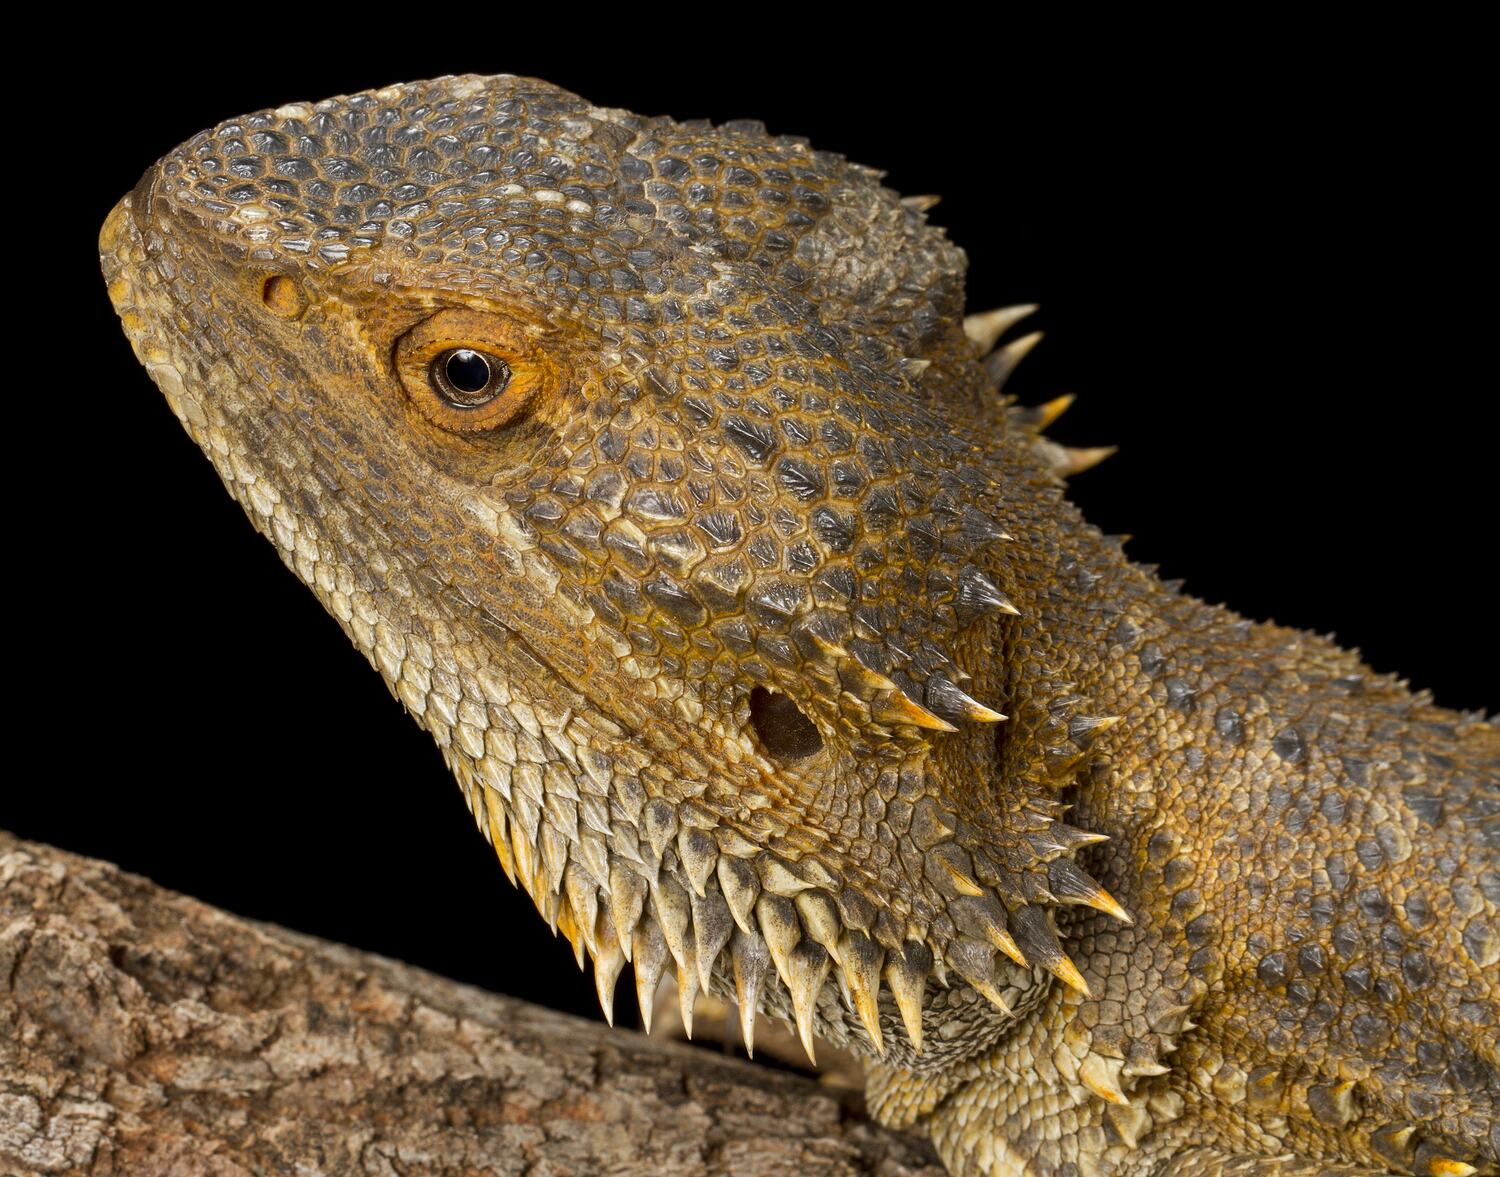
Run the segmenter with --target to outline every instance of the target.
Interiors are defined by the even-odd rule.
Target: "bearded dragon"
[[[606,1016],[627,962],[645,1016],[664,972],[676,976],[687,1021],[700,990],[738,1002],[748,1045],[757,1011],[866,1056],[869,1106],[884,1123],[926,1131],[953,1174],[1401,1173],[1448,1177],[1496,1172],[1499,1150],[1500,732],[1480,716],[1445,711],[1326,640],[1207,606],[1134,564],[1064,498],[1063,477],[1099,455],[1060,448],[1040,432],[1066,403],[1021,408],[1001,388],[1034,337],[1001,343],[1030,307],[964,316],[965,254],[873,171],[751,122],[677,122],[602,108],[538,80],[470,75],[282,106],[218,124],[154,164],[105,221],[99,248],[109,291],[136,354],[231,493],[438,744],[499,864],[592,967]]]

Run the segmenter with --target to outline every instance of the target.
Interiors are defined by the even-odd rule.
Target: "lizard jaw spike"
[[[689,936],[691,921],[691,909],[688,893],[671,878],[662,876],[651,889],[652,908],[657,922],[673,959],[679,969],[687,969],[692,951],[692,945]]]
[[[1118,714],[1108,716],[1075,716],[1070,719],[1068,727],[1069,738],[1079,747],[1087,751],[1099,736],[1115,727],[1123,719]]]
[[[961,623],[968,624],[986,612],[993,611],[1012,616],[1020,616],[1020,611],[1000,590],[989,577],[971,564],[960,573],[956,603]]]
[[[842,970],[854,1008],[877,1054],[884,1058],[885,1050],[878,1014],[878,1001],[883,951],[869,936],[857,931],[847,931],[841,938],[839,956]]]
[[[594,975],[598,999],[607,1024],[613,1027],[613,1009],[615,988],[625,963],[624,954],[616,945],[604,943],[601,936],[601,951],[594,956]]]
[[[1129,926],[1134,924],[1134,918],[1099,883],[1075,864],[1071,859],[1060,858],[1049,865],[1049,887],[1055,897],[1064,904],[1086,906],[1105,913]]]
[[[1045,965],[1051,973],[1064,983],[1084,997],[1089,999],[1092,995],[1084,978],[1072,960],[1065,954],[1053,962]]]
[[[1020,967],[1029,967],[1029,963],[1011,935],[1004,929],[990,924],[985,930],[987,937],[992,944]]]
[[[639,923],[646,899],[646,885],[634,872],[617,863],[612,863],[609,872],[609,907],[613,925],[619,936],[620,946],[627,962],[633,958],[633,933]]]
[[[677,971],[679,1008],[686,1038],[691,1041],[693,1034],[693,1016],[698,990],[698,975],[694,969],[680,967]]]
[[[755,934],[754,909],[760,893],[760,881],[754,870],[741,859],[733,858],[726,854],[720,857],[717,869],[718,882],[736,926],[746,934]]]
[[[941,715],[951,719],[970,722],[991,723],[1004,721],[1007,717],[1001,713],[979,703],[946,677],[934,676],[928,683],[926,700],[932,713]]]
[[[982,942],[967,936],[960,936],[948,949],[947,962],[954,972],[1004,1014],[1011,1017],[1013,1011],[1000,992],[995,966],[994,951],[987,942]]]
[[[931,194],[921,194],[901,197],[900,202],[902,206],[915,212],[924,213],[929,211],[940,203],[942,196]]]
[[[799,635],[815,649],[819,656],[828,662],[836,664],[852,657],[846,648],[824,636],[811,626],[807,626],[799,631]]]
[[[1000,337],[1012,326],[1033,314],[1040,308],[1035,304],[1019,304],[966,316],[962,323],[965,334],[974,345],[977,354],[983,355],[991,351]]]
[[[817,999],[830,970],[832,963],[827,952],[822,946],[804,939],[794,949],[788,962],[792,982],[789,987],[798,1034],[810,1063],[816,1065],[813,1020]]]
[[[572,948],[577,966],[582,973],[587,963],[587,955],[584,937],[581,928],[572,914],[572,910],[566,903],[559,905],[557,927]]]
[[[1087,830],[1061,823],[1055,823],[1051,828],[1055,836],[1066,842],[1068,849],[1075,849],[1087,846],[1105,843],[1111,840],[1110,835]]]
[[[987,894],[986,890],[974,879],[953,863],[945,859],[939,858],[937,860],[951,881],[955,889],[962,895],[970,897],[981,897]]]
[[[791,955],[801,937],[801,928],[793,902],[781,896],[762,894],[756,905],[757,922],[778,975],[786,987],[791,990]]]
[[[771,957],[765,941],[757,934],[735,931],[731,946],[731,956],[741,1031],[747,1054],[753,1059],[755,1021],[759,995]]]
[[[966,703],[961,717],[971,722],[986,723],[995,723],[1004,722],[1008,717],[1004,714],[983,705],[965,695]]]
[[[955,733],[958,728],[912,700],[899,687],[871,705],[871,716],[878,722],[890,724],[904,724],[938,732]]]
[[[633,963],[637,999],[645,1033],[650,1034],[655,1001],[655,994],[669,956],[667,946],[660,929],[653,920],[646,920],[636,929],[633,950]]]
[[[676,842],[678,854],[693,895],[700,899],[704,898],[706,885],[715,872],[718,856],[718,847],[705,831],[690,827],[683,827],[679,832]]]
[[[836,962],[839,958],[838,953],[842,924],[835,902],[829,893],[820,889],[809,889],[798,894],[793,901],[805,933],[809,938],[823,947]]]
[[[984,361],[985,370],[997,391],[1002,389],[1010,376],[1018,365],[1036,346],[1043,338],[1043,332],[1034,332],[1013,341],[991,353]]]
[[[1146,1108],[1129,1105],[1120,1105],[1107,1109],[1106,1114],[1123,1144],[1128,1148],[1133,1150],[1139,1147],[1140,1139],[1152,1127],[1152,1117]]]
[[[915,1052],[920,1056],[923,1040],[922,1007],[927,977],[931,967],[931,954],[924,944],[914,941],[907,941],[903,950],[889,954],[885,971],[885,977],[896,1003],[906,1032]]]
[[[1086,998],[1092,997],[1091,992],[1078,968],[1062,948],[1045,909],[1035,906],[1025,906],[1014,912],[1012,918],[1018,945],[1025,954],[1046,969],[1061,981]]]
[[[694,897],[691,902],[697,974],[702,990],[706,993],[710,992],[710,981],[714,964],[729,941],[734,930],[733,918],[723,897],[714,890],[701,899]]]

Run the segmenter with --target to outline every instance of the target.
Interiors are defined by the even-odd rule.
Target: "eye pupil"
[[[445,363],[444,372],[448,382],[456,392],[471,395],[482,392],[491,380],[491,364],[479,353],[470,349],[457,349],[450,353]]]
[[[465,409],[479,408],[495,400],[506,388],[511,378],[511,370],[505,361],[495,356],[470,348],[454,348],[445,351],[434,358],[429,368],[428,382],[436,392],[453,407]]]

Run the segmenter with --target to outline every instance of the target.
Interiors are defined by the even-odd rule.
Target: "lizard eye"
[[[468,348],[455,348],[443,351],[432,363],[429,378],[435,391],[456,408],[475,408],[487,403],[502,393],[510,381],[511,373],[509,365],[498,357]]]
[[[415,325],[396,341],[393,358],[396,372],[409,401],[429,422],[448,432],[467,434],[494,431],[516,423],[551,401],[559,382],[561,370],[558,358],[548,352],[533,328],[507,316],[451,307]]]

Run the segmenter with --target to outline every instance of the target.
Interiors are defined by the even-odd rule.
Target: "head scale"
[[[682,124],[600,108],[537,80],[462,76],[260,112],[203,132],[153,167],[107,221],[100,246],[111,294],[138,355],[235,497],[439,743],[507,871],[595,965],[604,997],[629,958],[645,994],[672,964],[686,995],[709,986],[828,1035],[915,1060],[923,1012],[972,986],[998,1006],[1030,1000],[1046,970],[1069,975],[1046,909],[1089,890],[1071,855],[1089,836],[1061,824],[1054,792],[1087,741],[1065,693],[1028,713],[997,655],[1006,622],[1005,496],[976,438],[954,435],[930,409],[939,397],[993,397],[961,322],[964,255],[866,169],[750,124]],[[1052,780],[1009,778],[999,707],[1020,704],[1016,728],[1061,766]]]

